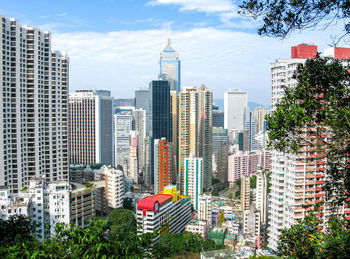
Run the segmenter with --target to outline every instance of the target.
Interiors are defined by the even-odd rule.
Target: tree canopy
[[[328,194],[328,198],[337,197],[332,201],[341,203],[347,200],[350,189],[350,167],[349,163],[350,145],[350,92],[348,88],[350,78],[350,74],[340,61],[329,58],[322,58],[318,56],[314,59],[308,59],[304,65],[299,65],[295,77],[297,80],[297,86],[293,88],[284,87],[285,95],[277,105],[272,113],[266,117],[268,124],[270,146],[280,151],[287,152],[297,152],[307,146],[314,149],[313,157],[319,158],[320,162],[326,161],[327,174],[326,189]]]
[[[331,216],[328,223],[325,227],[325,229],[319,228],[319,218],[315,216],[314,212],[310,212],[310,214],[306,216],[304,220],[295,225],[288,229],[284,229],[281,234],[278,247],[278,250],[281,255],[288,256],[293,256],[297,258],[348,258],[350,254],[350,233],[347,227],[349,223],[347,220],[335,216]]]
[[[242,3],[239,12],[241,15],[253,17],[255,19],[262,17],[263,25],[258,30],[258,34],[264,36],[270,36],[284,38],[289,35],[292,31],[316,27],[316,26],[321,24],[321,28],[325,28],[331,24],[334,24],[338,22],[344,24],[343,35],[337,36],[333,44],[337,44],[344,36],[348,36],[350,32],[350,2],[347,0],[318,0],[314,1],[298,0],[287,1],[285,0],[247,0]]]
[[[122,240],[126,239],[128,235],[128,233],[132,232],[136,232],[136,220],[134,216],[132,211],[128,209],[114,209],[110,214],[107,221],[106,228],[109,229],[109,235],[111,239]]]
[[[56,235],[42,241],[38,240],[36,234],[36,223],[31,222],[30,219],[22,216],[14,216],[7,221],[0,219],[0,258],[88,258],[164,258],[168,256],[174,256],[185,252],[192,253],[211,250],[221,249],[222,247],[209,240],[204,240],[201,236],[190,233],[169,234],[165,234],[160,238],[160,242],[156,244],[153,243],[154,234],[146,234],[138,235],[135,228],[128,229],[124,239],[120,239],[120,235],[115,238],[108,238],[105,231],[106,225],[105,221],[93,219],[87,228],[82,229],[60,223],[56,224],[55,229]],[[116,223],[114,216],[125,214],[119,212],[114,214],[110,221]]]
[[[189,252],[193,253],[197,252],[215,250],[221,249],[224,247],[216,244],[214,241],[208,240],[204,240],[199,234],[195,234],[188,232],[182,232],[184,233],[172,234],[165,234],[160,238],[159,242],[155,248],[154,254],[156,258],[163,258],[172,257],[179,254],[181,252]]]

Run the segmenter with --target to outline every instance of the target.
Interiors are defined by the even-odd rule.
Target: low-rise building
[[[27,216],[38,223],[38,234],[43,238],[47,238],[55,234],[55,227],[56,223],[61,223],[70,224],[70,189],[67,181],[61,181],[45,182],[43,178],[36,178],[29,181],[29,186],[22,188],[18,194],[11,195],[7,187],[0,187],[0,214],[2,219],[7,219],[12,215],[18,214]]]
[[[105,165],[100,168],[101,174],[105,175],[105,190],[106,200],[109,208],[113,209],[118,208],[122,208],[123,204],[124,186],[124,176],[122,171],[114,169],[115,168],[108,167]]]
[[[207,239],[208,237],[209,226],[207,221],[199,220],[191,220],[186,226],[185,231],[190,232],[195,234],[199,234],[204,238],[202,239]]]
[[[213,225],[212,224],[212,198],[211,194],[200,194],[198,198],[198,209],[197,213],[198,217],[199,220],[203,220],[207,221],[209,226]]]
[[[167,185],[161,193],[138,200],[137,207],[137,216],[138,232],[139,234],[146,233],[153,233],[154,231],[158,231],[158,235],[154,238],[154,242],[158,242],[161,235],[165,233],[180,233],[184,231],[186,225],[191,218],[191,204],[189,196],[181,196],[175,185]]]
[[[95,187],[93,186],[88,187],[84,185],[78,184],[72,184],[71,203],[71,223],[77,227],[84,228],[88,226],[92,218],[96,215],[95,204]]]
[[[1,186],[0,189],[0,219],[4,220],[8,220],[9,217],[14,215],[19,214],[30,217],[31,215],[31,199],[28,197],[11,197],[10,187],[6,186]]]

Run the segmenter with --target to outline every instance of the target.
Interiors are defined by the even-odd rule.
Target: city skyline
[[[3,4],[0,12],[9,18],[16,17],[21,25],[29,24],[51,32],[53,40],[53,49],[65,50],[71,59],[70,84],[70,91],[82,89],[110,89],[114,98],[132,97],[135,89],[141,87],[147,87],[150,81],[158,78],[159,54],[166,44],[168,36],[168,25],[171,24],[170,38],[174,47],[180,54],[182,65],[182,86],[198,86],[205,84],[214,92],[214,99],[222,99],[225,91],[229,88],[240,88],[248,93],[248,100],[266,105],[270,104],[270,82],[269,65],[274,62],[276,57],[286,58],[290,57],[290,46],[303,42],[317,44],[321,52],[331,40],[330,36],[340,31],[339,26],[334,26],[322,31],[304,31],[282,41],[270,38],[262,38],[256,35],[257,22],[240,17],[236,14],[237,8],[232,1],[190,1],[158,0],[156,1],[104,1],[96,7],[92,1],[68,3],[64,0],[60,6],[55,6],[51,3],[40,3],[40,8],[35,8],[35,4],[18,1]]]

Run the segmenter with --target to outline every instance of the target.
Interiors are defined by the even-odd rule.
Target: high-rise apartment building
[[[173,172],[172,173],[173,166],[172,143],[168,141],[164,138],[154,140],[154,193],[158,193],[163,191],[165,186],[172,184],[173,178],[172,180]]]
[[[114,115],[114,147],[115,163],[114,161],[115,166],[121,165],[125,174],[127,174],[129,162],[130,144],[130,132],[132,129],[132,115],[128,112],[123,112]]]
[[[137,153],[138,167],[138,171],[141,172],[144,170],[144,139],[146,136],[146,111],[142,109],[136,109],[133,113],[133,118],[135,127],[135,131],[137,140]]]
[[[184,168],[185,166],[184,175],[184,194],[189,196],[191,197],[191,201],[195,210],[198,210],[198,203],[199,195],[203,193],[204,180],[203,165],[203,158],[199,157],[195,157],[195,155],[194,154],[190,154],[190,156],[184,160]]]
[[[143,176],[143,180],[145,185],[148,186],[151,184],[151,174],[150,172],[151,168],[150,164],[151,154],[151,146],[150,148],[151,142],[149,137],[146,137],[144,140],[144,165]]]
[[[180,92],[181,88],[181,69],[179,56],[177,52],[175,51],[171,45],[171,41],[172,40],[168,39],[168,43],[167,45],[160,54],[160,69],[159,78],[161,78],[164,80],[168,80],[170,84],[170,89],[175,91]]]
[[[224,93],[224,127],[229,130],[233,129],[238,130],[243,130],[244,128],[244,116],[245,108],[246,110],[248,104],[247,97],[247,93],[243,92],[239,89],[228,89],[228,91]]]
[[[261,218],[261,223],[264,227],[267,222],[267,212],[268,192],[268,179],[267,172],[264,170],[258,170],[257,174],[256,195],[256,209],[260,212]]]
[[[134,180],[132,181],[137,184],[138,183],[139,175],[138,163],[137,152],[138,142],[137,144],[136,132],[134,131],[130,131],[130,138],[129,157],[129,162],[128,171],[127,175]]]
[[[177,168],[178,164],[178,141],[179,117],[178,119],[179,107],[178,94],[175,90],[170,92],[171,112],[171,121],[173,152],[173,174],[172,178],[174,183],[178,183],[178,172]]]
[[[120,171],[113,168],[108,167],[104,165],[105,166],[102,166],[100,170],[103,175],[104,175],[105,181],[105,192],[107,204],[110,209],[121,208],[123,207],[124,184],[124,177],[123,172]]]
[[[253,114],[255,118],[256,122],[256,133],[260,133],[265,131],[265,116],[269,113],[269,109],[266,107],[257,107],[253,110]]]
[[[297,219],[302,219],[304,215],[304,210],[302,206],[304,202],[306,184],[309,180],[306,176],[305,170],[310,171],[308,168],[314,167],[313,163],[308,165],[306,153],[298,158],[293,154],[286,154],[273,150],[272,155],[272,161],[271,184],[269,212],[270,212],[268,231],[268,240],[270,247],[276,250],[279,237],[283,229],[295,223]],[[298,65],[305,62],[307,58],[314,58],[317,52],[317,46],[311,46],[302,44],[292,48],[292,59],[279,59],[271,65],[272,85],[272,110],[274,110],[276,105],[284,95],[284,86],[295,87],[297,83],[292,77],[296,70]],[[315,181],[313,185],[308,187],[309,190],[315,190],[319,188]],[[287,193],[290,193],[289,197],[287,198]],[[313,182],[316,178],[311,179]],[[311,175],[313,175],[311,170]]]
[[[64,179],[68,180],[69,163],[68,158],[68,86],[69,58],[61,52],[51,50],[51,37],[49,32],[43,32],[36,28],[29,26],[21,26],[16,19],[8,19],[0,14],[0,22],[2,31],[0,35],[1,65],[0,93],[1,97],[0,108],[0,185],[6,185],[11,193],[16,193],[25,186],[27,186],[31,178],[45,176],[47,180],[52,181]]]
[[[104,90],[78,90],[74,93],[69,93],[69,135],[70,157],[70,162],[74,164],[91,164],[102,163],[110,165],[114,165],[113,152],[113,124],[112,101],[113,99],[110,95],[110,91]]]
[[[303,145],[295,154],[278,152],[274,149],[272,153],[271,187],[270,196],[268,236],[268,241],[271,248],[276,249],[278,240],[282,230],[291,226],[304,218],[308,209],[303,205],[314,205],[325,199],[324,186],[327,177],[325,173],[326,169],[325,166],[326,162],[323,154],[313,146],[307,145]],[[301,44],[292,48],[292,59],[278,59],[271,65],[272,85],[272,110],[276,109],[276,105],[284,95],[284,86],[293,87],[297,86],[297,81],[292,77],[296,70],[298,65],[305,62],[307,58],[315,58],[317,51],[317,46]],[[346,59],[350,57],[350,49],[340,48],[334,48],[325,51],[325,54],[337,58]],[[317,215],[320,219],[320,225],[325,224],[330,214],[328,207],[326,205],[319,208]],[[338,213],[347,213],[348,209],[338,208]],[[305,135],[300,136],[309,139],[309,133],[306,129]]]
[[[241,177],[241,203],[242,211],[249,210],[250,208],[250,177],[243,177],[245,176]]]
[[[229,148],[228,143],[224,142],[221,142],[220,148],[217,157],[217,178],[222,182],[226,184],[227,182],[228,184],[228,150]]]
[[[178,119],[179,119],[178,126],[178,157],[179,155],[178,164],[178,173],[180,188],[180,192],[184,194],[184,160],[191,154],[198,154],[198,95],[196,87],[184,87],[179,94],[179,98]]]
[[[198,131],[199,135],[198,148],[198,156],[203,158],[203,175],[204,179],[203,186],[206,190],[210,189],[212,185],[212,116],[213,96],[212,92],[208,90],[206,86],[202,85],[199,89],[198,94],[198,124],[199,128]]]

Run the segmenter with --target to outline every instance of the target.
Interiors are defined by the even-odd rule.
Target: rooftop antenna
[[[168,26],[168,45],[172,44],[171,43],[170,36],[170,28],[171,24],[169,21]]]

